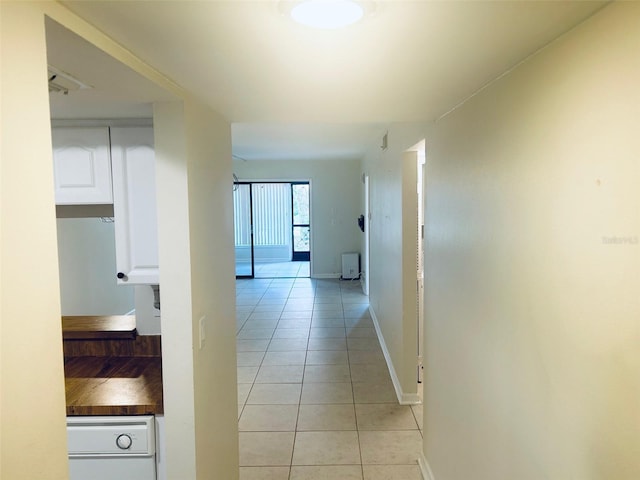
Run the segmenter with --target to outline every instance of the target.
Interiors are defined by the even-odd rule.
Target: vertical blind
[[[233,192],[234,216],[234,224],[235,246],[250,246],[251,223],[250,220],[250,185],[246,184],[239,184]]]
[[[254,246],[284,246],[291,244],[291,188],[289,183],[253,183],[252,188],[254,236]],[[235,240],[236,246],[250,246],[250,204],[249,185],[239,185],[238,189],[234,191],[234,210]]]

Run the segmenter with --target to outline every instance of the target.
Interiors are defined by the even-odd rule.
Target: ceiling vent
[[[49,92],[61,93],[67,95],[70,91],[74,91],[84,89],[91,89],[91,86],[79,80],[73,76],[55,67],[48,65],[48,80]]]

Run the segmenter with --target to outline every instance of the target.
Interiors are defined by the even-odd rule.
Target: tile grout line
[[[364,479],[364,465],[362,455],[362,450],[360,438],[360,431],[357,412],[356,409],[356,398],[354,386],[353,377],[351,373],[351,359],[350,354],[349,345],[346,333],[346,320],[344,321],[345,329],[345,338],[347,353],[347,362],[349,370],[350,379],[352,395],[353,406],[353,410],[356,432],[358,450],[360,461],[360,468],[361,478]],[[341,303],[343,311],[343,318],[344,316],[344,298],[342,295],[342,287],[341,289]]]
[[[306,370],[306,360],[308,352],[309,342],[309,335],[308,333],[304,358],[300,392],[298,400],[298,406],[297,410],[296,423],[294,429],[293,441],[290,461],[289,464],[289,473],[288,478],[290,479],[292,474],[293,466],[293,460],[295,452],[296,441],[298,432],[298,425],[300,418],[300,413],[302,394],[304,386],[304,381]],[[286,306],[289,300],[290,296],[289,296],[285,305]],[[315,299],[315,290],[313,299]],[[293,287],[290,289],[293,290]]]

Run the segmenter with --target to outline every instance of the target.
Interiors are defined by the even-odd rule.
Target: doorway
[[[295,182],[235,182],[233,195],[234,205],[234,229],[237,278],[291,278],[310,277],[311,250],[310,245],[310,184],[307,180]]]
[[[417,199],[418,203],[417,208],[418,216],[417,229],[417,287],[418,313],[417,324],[418,340],[417,344],[418,364],[417,380],[418,384],[418,396],[423,402],[424,358],[424,285],[425,267],[424,262],[425,240],[424,236],[425,222],[425,181],[426,149],[424,141],[419,144],[417,152]]]
[[[364,175],[365,202],[364,223],[364,232],[365,236],[364,241],[364,264],[363,273],[364,271],[362,287],[363,285],[363,293],[368,296],[369,294],[370,272],[370,230],[369,226],[370,218],[370,180],[368,175]]]

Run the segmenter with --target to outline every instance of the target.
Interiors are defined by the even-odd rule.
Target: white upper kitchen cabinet
[[[60,205],[95,204],[111,204],[113,200],[112,193],[111,161],[109,149],[109,129],[105,127],[88,127],[86,128],[52,128],[52,134],[56,204]]]
[[[113,180],[113,196],[116,250],[117,275],[119,284],[159,284],[155,166],[153,131],[151,127],[111,127],[111,153]]]

